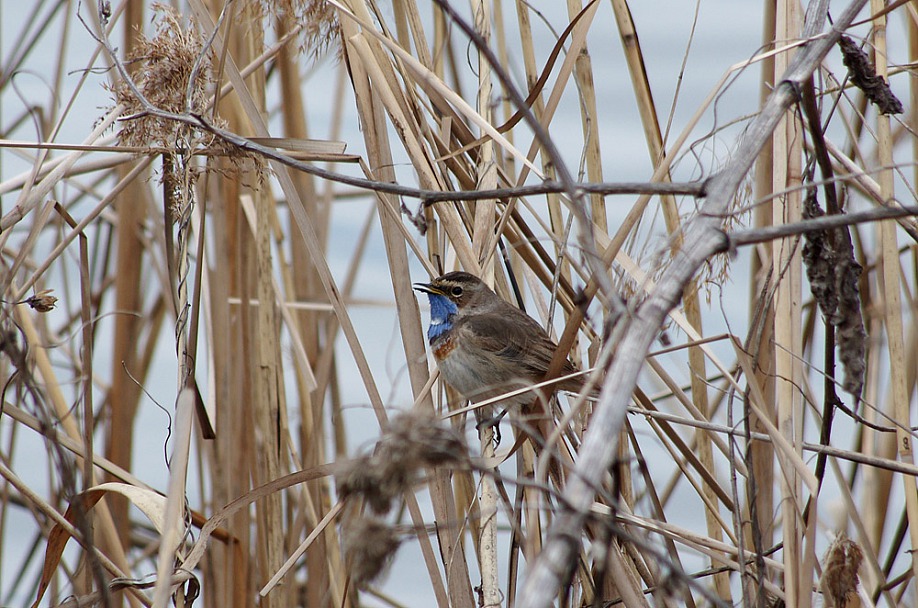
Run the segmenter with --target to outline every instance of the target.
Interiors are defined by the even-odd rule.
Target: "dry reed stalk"
[[[116,273],[115,294],[115,308],[124,313],[116,316],[112,349],[112,385],[106,400],[111,406],[111,419],[106,440],[106,457],[126,469],[132,469],[132,458],[135,417],[141,390],[130,374],[137,376],[138,337],[142,322],[138,314],[143,310],[142,291],[142,272],[145,249],[141,234],[151,200],[147,189],[140,181],[132,181],[114,205],[118,220],[118,236],[115,254]],[[124,47],[125,56],[130,56],[143,41],[142,30],[144,22],[143,3],[139,0],[127,0],[121,25],[125,42]],[[127,500],[117,500],[111,506],[121,545],[127,546],[130,528]],[[120,169],[121,178],[129,172],[131,168]]]
[[[577,82],[577,88],[582,100],[581,115],[583,134],[585,145],[586,174],[589,181],[603,182],[602,160],[599,127],[599,115],[597,108],[592,66],[592,60],[588,51],[585,47],[577,56],[575,68],[575,78]],[[595,225],[604,232],[608,230],[607,225],[605,202],[597,193],[591,196],[591,216]],[[568,15],[572,21],[584,9],[581,0],[568,0]]]
[[[323,602],[329,588],[336,605],[342,605],[344,596],[344,566],[332,527],[325,532],[308,551],[306,557],[308,571],[317,574],[307,578],[305,596],[309,605],[318,605]],[[322,421],[324,407],[313,392],[318,388],[314,378],[311,383],[301,374],[297,374],[299,416],[301,423],[299,441],[302,451],[299,464],[304,467],[317,466],[328,460],[331,451],[325,445]],[[286,44],[278,55],[284,103],[282,105],[285,136],[306,139],[309,135],[306,123],[306,111],[302,95],[303,82],[300,76],[296,54],[290,44]],[[305,263],[308,258],[300,239],[290,239],[291,259],[289,264],[284,264],[287,290],[299,300],[313,300],[321,297],[319,280],[310,264]],[[292,179],[301,198],[307,206],[307,212],[321,231],[319,237],[327,248],[330,201],[320,201],[314,180],[306,174],[295,174]],[[307,311],[296,313],[299,327],[290,329],[304,343],[309,365],[314,365],[318,362],[321,350],[319,338],[323,320],[321,315]],[[306,533],[315,528],[321,515],[330,509],[328,502],[328,484],[322,479],[307,485],[301,507],[305,514],[303,526]],[[284,34],[295,26],[295,21],[285,14],[277,18],[278,34]],[[288,535],[295,538],[302,534],[299,528],[287,530]]]
[[[246,265],[251,241],[250,233],[246,227],[240,199],[246,190],[243,184],[253,179],[252,174],[234,173],[231,159],[209,159],[208,165],[222,174],[208,178],[204,193],[217,204],[210,206],[213,213],[210,229],[217,245],[207,273],[212,297],[210,309],[213,366],[214,396],[218,410],[215,425],[216,441],[209,455],[212,474],[210,497],[214,505],[223,505],[246,492],[250,486],[250,477],[256,477],[254,447],[252,409],[257,406],[252,390],[253,376],[246,370],[257,369],[257,363],[250,358],[256,347],[245,348],[252,329],[250,308],[244,304],[238,307],[228,304],[229,298],[237,297],[247,304],[251,295]],[[263,536],[263,524],[254,540],[251,531],[256,524],[250,512],[241,512],[226,523],[227,532],[235,541],[225,546],[215,546],[206,571],[206,579],[214,588],[214,605],[238,605],[243,598],[252,596],[258,580],[259,562],[263,564],[264,554],[260,555],[253,549],[268,541]],[[246,14],[237,5],[225,28],[226,43],[218,36],[213,47],[215,56],[214,69],[217,82],[222,82],[225,72],[233,73],[226,66],[229,46],[236,45],[236,56],[248,56],[243,34],[237,33],[246,28]],[[239,95],[216,100],[212,110],[225,120],[231,129],[247,129]],[[201,6],[191,3],[192,13],[207,37],[211,32],[207,19],[215,19],[219,8],[214,6],[214,18]],[[260,29],[259,21],[250,15],[251,25]],[[238,89],[241,79],[233,81]],[[268,567],[261,571],[268,575]]]
[[[914,462],[912,443],[909,398],[913,384],[908,382],[905,365],[908,360],[905,349],[902,298],[900,282],[901,270],[896,231],[891,222],[881,222],[879,227],[882,303],[888,343],[890,400],[890,416],[896,423],[897,454],[900,460],[910,463]],[[878,180],[884,201],[895,199],[893,175],[893,145],[890,132],[890,117],[883,112],[876,117],[877,159],[880,169]],[[918,547],[918,488],[914,477],[904,476],[903,481],[910,542],[913,549]],[[888,79],[887,64],[887,40],[886,17],[880,14],[875,20],[873,32],[874,60],[877,76]],[[918,580],[918,555],[912,550],[911,568],[913,576]],[[885,6],[873,0],[870,9],[875,13],[881,12]]]
[[[908,52],[909,61],[915,61],[918,57],[918,22],[913,18],[907,20],[908,45],[909,53]],[[918,82],[910,80],[909,87],[910,101],[908,105],[910,116],[910,124],[914,125],[918,123]],[[912,158],[918,158],[918,140],[912,140]],[[918,184],[918,165],[913,170],[912,180],[914,184]],[[910,17],[914,16],[914,11],[910,10]]]
[[[501,592],[499,587],[497,530],[498,504],[497,489],[491,476],[481,475],[477,500],[480,525],[477,549],[481,581],[481,590],[479,604],[485,607],[501,606]],[[472,245],[482,269],[480,276],[488,285],[494,286],[495,264],[487,263],[490,253],[487,249],[490,243],[496,210],[496,201],[486,199],[475,203],[473,207],[467,207],[467,211],[473,217],[472,236]],[[476,185],[480,190],[497,187],[497,171],[494,142],[486,141],[478,150],[476,173]],[[491,66],[480,51],[478,57],[477,111],[486,122],[493,122],[491,109],[492,97]],[[475,29],[485,44],[492,44],[491,17],[492,8],[489,0],[475,0],[471,5]],[[492,425],[484,424],[478,432],[482,459],[494,458],[495,431]],[[476,420],[483,421],[496,414],[489,407],[476,412]]]
[[[771,266],[774,272],[776,313],[774,334],[777,418],[777,426],[789,444],[795,446],[802,428],[802,399],[797,387],[802,377],[798,359],[801,346],[800,333],[800,301],[802,269],[797,239],[786,239],[775,245]],[[810,590],[803,566],[803,532],[800,528],[800,514],[803,508],[802,487],[796,475],[792,473],[783,479],[781,485],[781,509],[783,528],[784,590],[793,605],[809,606]],[[793,188],[801,183],[801,147],[799,134],[803,127],[793,113],[788,112],[782,124],[776,129],[773,143],[775,160],[772,187],[774,192],[782,192],[788,187]],[[776,36],[784,41],[799,37],[802,28],[798,4],[791,2],[778,4],[776,19]],[[773,209],[772,224],[795,222],[800,220],[801,199],[798,191],[777,200]],[[775,73],[784,73],[791,62],[791,53],[779,54],[775,59]]]
[[[774,352],[772,345],[775,323],[775,310],[771,298],[773,246],[770,241],[754,249],[750,267],[749,296],[751,321],[744,345],[754,356],[753,380],[763,391],[767,407],[771,410],[775,395]],[[746,501],[740,521],[749,521],[743,527],[742,546],[751,549],[760,557],[766,548],[772,546],[775,530],[773,513],[775,479],[774,474],[774,460],[771,448],[767,443],[753,440],[748,442],[744,456],[750,474],[746,477],[744,491],[754,499]],[[765,202],[757,206],[753,212],[753,222],[756,227],[770,226],[773,215],[772,191],[773,155],[773,140],[768,140],[756,162],[753,191],[756,200]],[[743,568],[743,600],[750,605],[760,605],[765,602],[761,587],[772,573],[765,570],[763,558],[758,557],[753,568]],[[760,103],[766,102],[777,76],[774,56],[761,61]],[[776,3],[764,2],[763,29],[763,44],[772,45],[776,40]],[[746,428],[751,432],[763,432],[763,423],[758,419],[744,416]]]
[[[536,87],[540,76],[540,72],[536,65],[529,6],[518,0],[516,4],[517,21],[520,34],[520,50],[522,54],[526,75],[527,88],[531,91]],[[560,258],[562,252],[559,243],[562,239],[565,232],[565,222],[562,214],[563,208],[557,195],[550,195],[545,202],[555,237],[555,256]],[[541,90],[534,98],[532,111],[539,120],[545,122],[546,110]],[[546,156],[542,155],[541,162],[541,168],[545,179],[555,179],[556,175],[551,163]],[[522,168],[518,174],[521,180],[525,180],[526,173]],[[508,210],[512,210],[513,206],[517,204],[515,200],[511,200],[508,205]],[[524,468],[531,468],[533,464],[527,463]]]
[[[253,476],[255,485],[262,485],[289,471],[283,456],[290,439],[283,392],[278,390],[283,383],[283,375],[279,367],[280,339],[276,307],[270,304],[274,300],[272,248],[274,227],[277,221],[273,195],[261,188],[252,193],[255,215],[254,237],[252,241],[255,293],[260,303],[253,315],[252,338],[254,368],[251,406],[254,410],[255,434],[253,460],[256,472]],[[263,551],[264,561],[255,584],[271,576],[281,568],[289,552],[284,533],[287,522],[280,494],[273,493],[257,506],[259,554]],[[254,8],[248,10],[237,31],[246,47],[235,55],[244,64],[256,57],[264,46],[263,14]],[[265,95],[266,72],[259,70],[247,79],[248,88],[259,111],[264,115],[267,111]],[[265,606],[287,606],[292,600],[291,586],[283,586],[262,599]],[[247,178],[258,182],[260,176],[252,175]],[[244,198],[239,198],[245,210]],[[253,222],[248,219],[249,229]]]

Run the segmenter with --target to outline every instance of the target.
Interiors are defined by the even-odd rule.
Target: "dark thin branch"
[[[633,194],[668,195],[687,195],[695,197],[704,197],[704,181],[673,183],[655,182],[576,182],[572,185],[579,193],[588,194],[619,195]],[[427,203],[446,201],[472,201],[486,199],[506,199],[534,195],[562,193],[566,191],[566,185],[554,180],[546,180],[539,184],[524,186],[482,190],[455,192],[433,191],[422,191],[422,199]]]
[[[456,192],[424,189],[352,176],[324,169],[294,158],[277,150],[212,124],[202,116],[189,113],[176,113],[160,109],[152,104],[137,91],[133,91],[144,108],[142,112],[118,119],[124,121],[150,116],[190,125],[214,136],[244,151],[262,156],[308,174],[327,180],[373,191],[422,200],[424,204],[452,201],[472,201],[488,199],[503,199],[521,196],[567,192],[568,186],[556,181],[545,181],[540,184],[495,189]],[[704,196],[705,182],[676,183],[625,182],[573,183],[573,188],[580,193],[594,193],[610,195],[636,194]]]
[[[320,178],[377,192],[418,199],[425,204],[455,201],[473,201],[489,199],[503,199],[521,196],[568,192],[569,186],[556,181],[549,181],[527,186],[456,192],[424,189],[351,176],[327,170],[293,158],[273,148],[261,145],[249,139],[211,124],[201,116],[178,114],[151,108],[147,111],[157,117],[191,124],[243,150],[259,155]],[[595,193],[612,195],[633,194],[704,196],[704,182],[667,183],[623,182],[619,183],[573,183],[572,187],[581,193]]]
[[[142,107],[143,111],[118,119],[122,121],[134,120],[149,116],[190,126],[210,134],[243,151],[258,155],[319,178],[372,191],[421,200],[426,205],[441,202],[504,199],[530,195],[565,193],[573,201],[575,212],[584,213],[575,202],[585,194],[622,195],[635,194],[704,196],[705,182],[664,183],[632,182],[608,183],[583,183],[571,181],[569,173],[559,171],[560,180],[525,186],[458,192],[431,190],[351,176],[322,168],[294,158],[274,148],[260,144],[236,133],[214,125],[201,115],[190,112],[178,113],[161,109],[150,102],[137,87],[120,61],[114,61],[114,65]],[[111,44],[103,28],[102,36],[91,33],[113,58],[117,57],[117,51]],[[561,158],[553,158],[556,168],[561,165]],[[548,149],[549,142],[541,142]]]
[[[918,206],[903,206],[899,207],[878,207],[864,211],[835,215],[828,215],[798,222],[727,233],[727,240],[730,249],[742,246],[766,242],[781,238],[869,222],[913,216],[918,216]]]

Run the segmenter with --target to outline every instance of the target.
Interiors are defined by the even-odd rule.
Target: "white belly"
[[[478,402],[530,384],[512,373],[507,364],[496,359],[494,355],[476,355],[461,347],[455,347],[442,359],[437,362],[443,379],[471,402]],[[512,402],[532,401],[533,394],[515,397]]]

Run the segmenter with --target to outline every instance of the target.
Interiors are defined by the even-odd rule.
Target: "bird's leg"
[[[499,446],[501,441],[501,436],[499,423],[506,415],[508,411],[508,408],[504,408],[496,415],[481,419],[477,422],[476,427],[480,435],[481,429],[494,428],[494,439],[495,447]]]

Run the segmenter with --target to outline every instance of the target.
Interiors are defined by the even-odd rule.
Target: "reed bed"
[[[179,0],[163,5],[118,0],[15,8],[21,28],[3,59],[0,167],[2,274],[0,604],[55,606],[616,606],[918,606],[918,494],[913,453],[916,356],[918,88],[911,63],[918,54],[918,14],[910,2],[779,2],[749,13],[762,39],[722,51],[711,82],[692,80],[696,48],[728,35],[735,24],[704,19],[711,2],[700,2],[690,20],[674,25],[661,1],[639,22],[625,0],[539,4],[520,1]],[[534,390],[532,406],[477,430],[471,405],[440,380],[425,342],[426,306],[411,285],[456,268],[473,272],[548,328],[558,344],[555,370],[570,356],[587,378],[581,395]],[[648,55],[641,41],[675,39]],[[610,62],[621,85],[609,97]],[[43,87],[23,87],[38,70]]]

